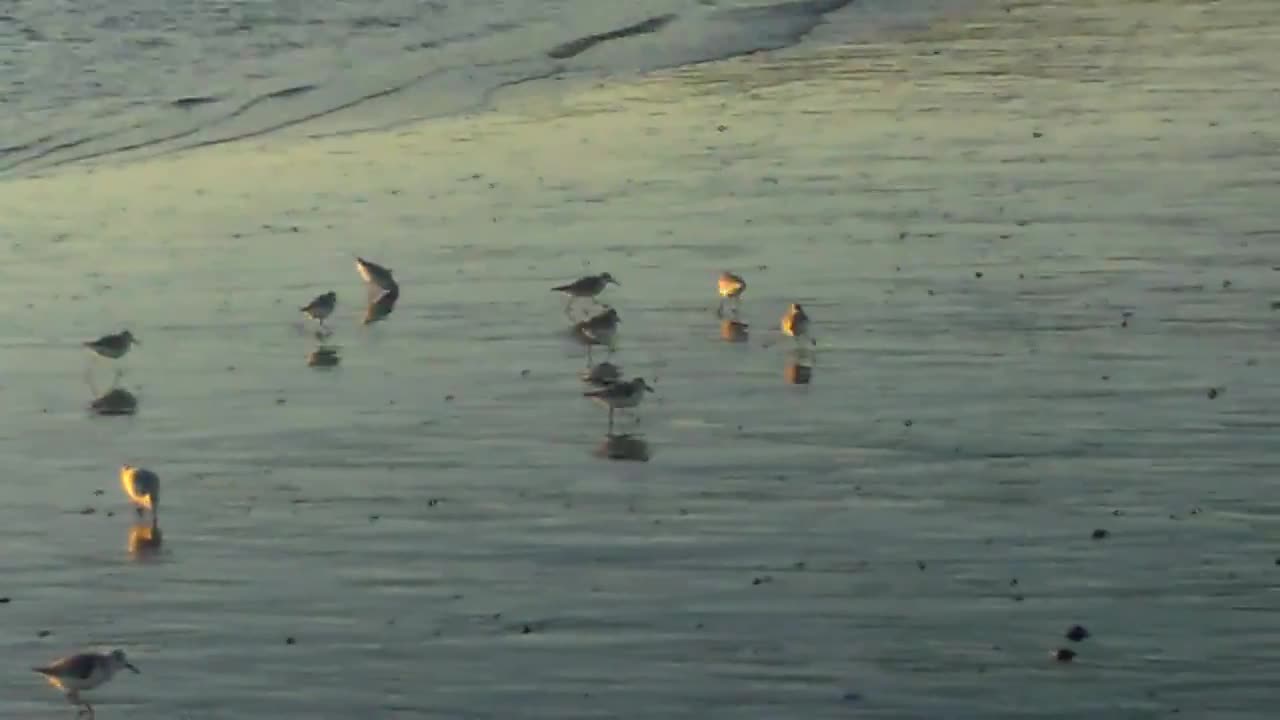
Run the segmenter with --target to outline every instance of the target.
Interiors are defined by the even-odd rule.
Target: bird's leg
[[[144,509],[140,506],[135,506],[135,511],[137,516],[140,518],[144,515]]]
[[[567,300],[564,307],[564,312],[565,316],[572,320],[573,318],[571,311],[574,299],[573,295],[570,295]]]
[[[119,384],[124,375],[124,371],[120,368],[115,368],[113,375],[111,389],[114,389],[119,386]]]
[[[614,409],[611,405],[609,408],[608,421],[608,435],[611,436],[613,435],[614,420]]]
[[[722,297],[717,308],[716,314],[718,318],[724,318],[724,313],[725,299]]]

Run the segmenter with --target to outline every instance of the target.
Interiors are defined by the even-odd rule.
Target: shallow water
[[[0,649],[13,663],[0,677],[0,705],[11,717],[70,717],[71,710],[24,668],[85,645],[124,646],[142,669],[95,694],[101,718],[486,717],[571,718],[1045,718],[1270,717],[1275,696],[1269,663],[1277,643],[1277,504],[1266,490],[1276,466],[1277,250],[1274,22],[1265,3],[1080,3],[977,14],[876,43],[810,46],[589,88],[528,84],[494,96],[494,110],[397,129],[314,141],[269,136],[134,164],[109,164],[0,183],[3,296],[0,452],[11,467],[0,515]],[[560,299],[546,289],[586,271],[610,270],[623,284],[606,295],[624,319],[615,362],[659,388],[640,410],[648,463],[599,460],[606,413],[580,396],[583,352],[566,338]],[[134,418],[88,418],[83,340],[127,326],[144,342],[120,363],[142,406]],[[131,518],[113,474],[122,461],[154,468],[165,482],[160,553],[129,554]],[[314,370],[296,308],[326,289],[337,290],[339,367]],[[775,327],[788,301],[808,307],[819,343],[809,386],[785,383],[790,349]],[[392,267],[404,291],[390,316],[367,326],[353,252]],[[713,282],[722,266],[745,274],[748,343],[722,341]],[[1048,658],[1073,622],[1092,631],[1070,666]]]

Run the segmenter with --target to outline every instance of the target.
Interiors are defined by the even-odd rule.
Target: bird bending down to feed
[[[133,344],[142,345],[132,334],[128,329],[119,333],[106,335],[92,341],[85,342],[84,346],[100,357],[111,359],[119,359],[127,353]]]
[[[151,512],[153,526],[157,525],[157,515],[160,487],[160,482],[157,474],[149,470],[125,464],[120,468],[120,478],[122,487],[125,493],[135,506],[139,518],[147,511]]]
[[[782,318],[781,323],[781,329],[783,333],[796,339],[798,344],[800,336],[809,336],[810,325],[809,317],[798,303],[792,303]],[[810,336],[810,342],[816,346],[816,340]]]
[[[356,268],[365,282],[383,292],[398,292],[398,285],[392,276],[392,270],[362,258],[356,257]]]
[[[609,272],[605,272],[598,275],[591,275],[582,277],[570,283],[554,287],[552,291],[565,293],[568,297],[565,307],[565,314],[568,315],[573,302],[579,298],[594,298],[606,289],[608,284],[620,285]]]
[[[93,719],[94,713],[92,706],[80,697],[80,692],[90,690],[107,682],[121,669],[128,669],[135,673],[141,672],[129,662],[124,651],[117,648],[109,653],[82,653],[60,659],[46,666],[31,668],[36,672],[44,676],[50,684],[62,691],[71,703],[80,707],[80,715],[87,715]]]
[[[308,304],[300,308],[300,311],[309,317],[317,321],[319,327],[322,331],[326,330],[325,321],[335,310],[337,297],[335,291],[329,291],[316,297]]]
[[[645,392],[657,392],[642,378],[637,377],[630,381],[612,383],[600,389],[583,393],[585,397],[589,397],[597,402],[605,405],[609,408],[608,433],[612,435],[614,410],[638,407],[643,398]]]
[[[732,301],[732,308],[735,315],[741,301],[741,297],[746,288],[745,280],[740,276],[731,272],[723,271],[718,280],[718,290],[721,300],[716,315],[722,318],[726,301]]]

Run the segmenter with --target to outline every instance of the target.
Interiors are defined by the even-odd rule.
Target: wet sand
[[[0,448],[10,465],[0,515],[0,649],[13,662],[0,677],[2,707],[15,717],[60,718],[73,712],[24,668],[88,644],[123,645],[143,671],[96,693],[99,717],[164,718],[802,718],[1266,718],[1273,712],[1272,650],[1279,641],[1275,500],[1278,312],[1275,120],[1278,28],[1267,3],[1077,3],[974,16],[880,44],[759,56],[595,87],[513,87],[489,112],[386,132],[308,140],[295,133],[126,165],[104,165],[0,183],[3,319]],[[659,389],[640,409],[648,463],[598,459],[606,413],[580,396],[582,360],[550,286],[606,269],[622,283],[605,294],[624,320],[614,361]],[[142,406],[136,417],[88,418],[83,341],[127,326],[144,342],[121,363]],[[129,554],[131,517],[113,473],[123,461],[156,469],[165,484],[162,552]],[[807,307],[820,345],[809,385],[787,384],[789,351],[776,322],[790,301]],[[337,368],[311,369],[298,306],[334,288]],[[404,291],[390,316],[368,326],[353,252],[392,267]],[[724,342],[715,312],[715,275],[727,267],[745,275],[748,342]],[[1094,634],[1078,646],[1061,637],[1076,622]],[[1048,658],[1061,645],[1081,653],[1071,665]]]

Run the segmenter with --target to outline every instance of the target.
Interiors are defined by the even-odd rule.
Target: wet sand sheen
[[[1152,18],[1127,5],[1020,10],[884,44],[751,58],[558,97],[527,87],[500,98],[500,111],[381,135],[231,145],[142,164],[0,184],[8,306],[4,330],[6,418],[0,444],[15,473],[0,503],[0,651],[36,661],[84,643],[122,644],[145,673],[98,695],[100,718],[277,718],[330,716],[583,718],[964,717],[1268,717],[1272,692],[1267,660],[1280,635],[1273,602],[1277,505],[1264,492],[1275,466],[1276,346],[1273,150],[1259,133],[1273,118],[1262,83],[1278,70],[1258,4],[1199,12],[1199,34],[1175,60],[1164,53],[1190,15]],[[596,459],[605,412],[581,397],[582,350],[566,340],[556,283],[607,269],[622,283],[608,292],[623,319],[615,362],[656,385],[638,426],[654,451],[646,464]],[[134,418],[87,418],[80,341],[129,326],[146,342],[122,361],[142,406]],[[165,480],[164,552],[130,556],[132,514],[116,492],[114,470],[121,462],[145,463]],[[822,342],[809,385],[790,385],[777,320],[790,301],[804,302]],[[315,341],[297,329],[299,304],[333,287],[338,367],[307,368]],[[392,266],[403,289],[391,314],[369,325],[353,252]],[[0,698],[16,717],[63,717],[70,710],[30,677],[1,673]],[[747,342],[724,341],[714,279],[725,268],[744,274]],[[1048,659],[1073,622],[1091,629],[1070,666]],[[1224,57],[1274,71],[1224,76]],[[1090,34],[1060,35],[1055,28],[1087,20]],[[1097,83],[1062,77],[1094,66]],[[1054,62],[1034,63],[1050,36]]]

